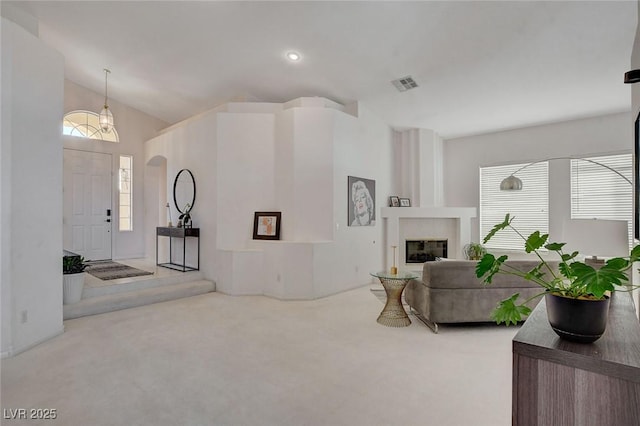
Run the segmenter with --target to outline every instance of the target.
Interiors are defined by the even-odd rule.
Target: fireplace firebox
[[[422,239],[420,240],[406,240],[405,251],[405,263],[423,263],[429,261],[434,261],[438,258],[447,258],[447,239]]]

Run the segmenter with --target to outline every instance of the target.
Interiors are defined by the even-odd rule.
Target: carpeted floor
[[[491,325],[443,326],[439,334],[434,334],[418,320],[404,328],[384,327],[375,321],[383,306],[367,286],[313,301],[281,301],[261,296],[230,296],[214,293],[65,321],[65,333],[12,358],[2,359],[2,408],[46,408],[58,410],[56,420],[3,420],[2,425],[83,426],[133,425],[138,426],[210,425],[311,426],[503,426],[511,424],[512,339],[519,328]]]
[[[115,279],[148,275],[153,275],[153,273],[109,260],[99,261],[86,262],[89,266],[84,270],[88,273],[102,280],[111,280]]]

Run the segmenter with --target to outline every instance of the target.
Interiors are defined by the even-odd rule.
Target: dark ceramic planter
[[[609,298],[602,300],[582,300],[564,297],[552,294],[546,294],[545,299],[549,323],[554,331],[563,339],[575,342],[584,343],[591,343],[600,338],[606,329],[609,307]]]

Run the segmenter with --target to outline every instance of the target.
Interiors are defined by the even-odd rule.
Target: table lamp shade
[[[561,242],[567,243],[562,250],[566,253],[579,252],[581,256],[589,257],[593,256],[606,257],[623,257],[629,255],[629,246],[628,221],[618,220],[586,219],[573,219],[564,221]]]

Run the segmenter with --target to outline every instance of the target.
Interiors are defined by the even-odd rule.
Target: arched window
[[[90,111],[76,110],[65,114],[63,122],[63,134],[66,135],[81,137],[106,141],[119,143],[119,138],[116,129],[114,128],[108,132],[102,131],[99,124],[99,114]]]

